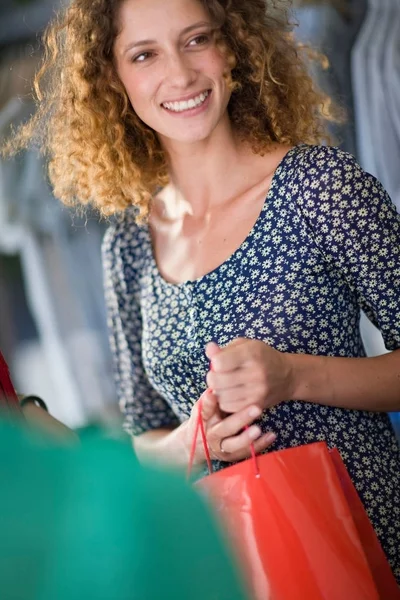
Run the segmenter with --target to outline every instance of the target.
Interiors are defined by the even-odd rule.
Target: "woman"
[[[286,14],[263,0],[133,0],[74,0],[63,19],[50,31],[47,91],[37,116],[13,143],[22,146],[39,125],[43,144],[50,157],[50,175],[57,195],[66,203],[95,203],[104,214],[123,213],[105,237],[104,250],[106,290],[120,401],[139,456],[186,464],[193,434],[199,398],[208,385],[203,408],[209,446],[218,469],[249,456],[250,440],[258,453],[323,440],[339,449],[395,571],[400,579],[399,450],[386,412],[400,408],[400,217],[379,183],[359,167],[353,157],[337,149],[319,145],[324,138],[324,119],[332,117],[327,99],[313,87],[302,58],[288,33]],[[380,328],[390,354],[366,359],[358,326],[361,307]],[[205,461],[200,444],[194,457],[199,466]]]

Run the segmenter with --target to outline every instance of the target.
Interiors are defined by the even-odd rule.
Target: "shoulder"
[[[297,147],[297,151],[295,155],[295,161],[305,174],[317,176],[317,175],[330,173],[338,175],[344,172],[353,172],[358,171],[362,172],[362,169],[353,155],[337,147],[317,145],[309,145],[303,144]]]
[[[139,271],[140,267],[143,263],[148,242],[147,226],[143,225],[138,225],[136,221],[136,210],[133,208],[126,210],[123,214],[113,218],[105,233],[102,244],[102,255],[103,267],[106,274],[106,278],[131,280],[135,271]]]
[[[117,256],[124,257],[128,260],[129,256],[133,260],[138,259],[143,248],[143,239],[146,234],[146,226],[137,224],[136,219],[136,212],[134,208],[126,210],[122,215],[115,216],[110,223],[105,233],[102,244],[102,251],[103,259],[110,259]]]
[[[299,144],[291,149],[284,158],[277,171],[277,183],[291,190],[291,197],[301,203],[312,195],[318,194],[319,190],[337,189],[345,184],[367,179],[374,180],[372,176],[364,172],[353,155],[337,147],[317,145]]]
[[[364,170],[353,155],[336,147],[300,145],[294,158],[295,166],[294,170],[298,191],[297,204],[305,208],[314,206],[318,210],[338,209],[338,210],[367,207],[369,212],[374,212],[374,207],[383,205],[392,210],[394,206],[382,185],[375,177]]]
[[[299,147],[294,159],[296,164],[293,170],[295,183],[291,188],[297,190],[292,196],[296,210],[307,223],[311,225],[311,230],[330,239],[336,235],[339,239],[343,239],[342,234],[354,239],[359,236],[367,239],[380,230],[384,236],[389,230],[397,237],[400,231],[400,217],[393,202],[379,180],[364,170],[359,164],[354,156],[336,147],[314,146],[303,145]]]

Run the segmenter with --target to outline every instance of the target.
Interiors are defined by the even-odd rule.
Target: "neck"
[[[169,158],[171,185],[178,203],[185,206],[184,211],[200,217],[222,204],[237,190],[238,184],[243,185],[246,176],[245,165],[246,161],[245,156],[251,154],[250,150],[237,140],[227,117],[226,123],[221,123],[210,138],[194,144],[180,144],[169,141],[164,144]],[[244,167],[242,172],[240,166]]]

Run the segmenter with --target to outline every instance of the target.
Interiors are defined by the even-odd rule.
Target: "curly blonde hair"
[[[156,190],[168,182],[167,160],[156,133],[138,118],[118,77],[114,63],[113,46],[118,33],[117,10],[124,0],[72,0],[71,4],[50,26],[45,35],[45,52],[42,66],[35,79],[37,113],[11,137],[4,149],[4,153],[14,153],[35,141],[49,162],[49,176],[56,196],[67,205],[93,205],[105,216],[120,212],[133,205],[137,207],[139,221],[148,216],[151,200]],[[295,42],[291,30],[287,0],[201,0],[215,25],[218,46],[226,57],[231,71],[228,77],[232,92],[228,109],[233,126],[240,138],[249,142],[256,153],[263,154],[274,144],[320,143],[328,139],[326,121],[339,121],[341,116],[324,93],[317,89],[308,73],[305,53]]]

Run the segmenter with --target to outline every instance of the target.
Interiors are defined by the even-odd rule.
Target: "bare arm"
[[[207,345],[207,355],[212,362],[213,368],[207,375],[207,383],[217,394],[221,410],[228,412],[235,412],[247,405],[257,405],[264,410],[278,404],[283,401],[297,400],[350,409],[386,412],[400,410],[400,349],[381,356],[370,358],[346,358],[284,353],[277,351],[261,341],[238,338],[221,350],[214,342]]]
[[[184,430],[187,425],[187,422],[174,429],[156,429],[133,437],[133,446],[138,457],[141,462],[158,462],[180,466],[186,465],[188,461],[188,453],[185,445]]]
[[[293,389],[291,397],[297,400],[307,401],[344,408],[386,412],[400,410],[400,349],[391,353],[376,357],[368,358],[348,358],[301,355],[286,355],[290,366]]]

